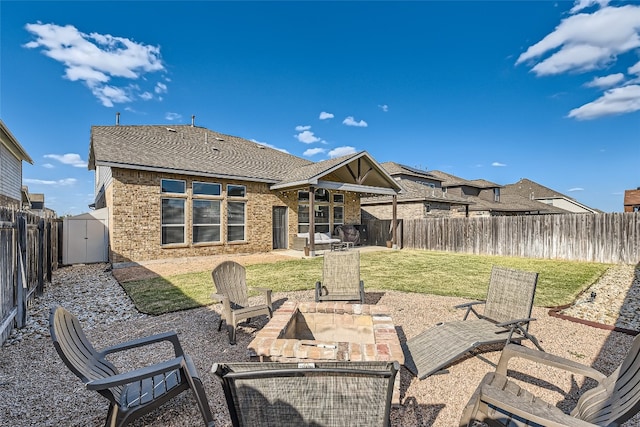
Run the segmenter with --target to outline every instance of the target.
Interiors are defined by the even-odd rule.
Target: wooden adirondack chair
[[[360,255],[358,251],[354,250],[346,251],[326,252],[323,257],[323,280],[316,283],[315,290],[315,302],[334,301],[354,301],[364,304],[364,283],[360,278]]]
[[[212,278],[216,289],[216,293],[212,294],[211,298],[223,303],[223,312],[218,325],[218,331],[220,331],[222,326],[222,322],[226,321],[229,337],[230,344],[235,344],[236,338],[236,329],[238,324],[245,320],[248,322],[254,317],[261,315],[267,315],[272,318],[272,311],[271,290],[262,288],[248,288],[246,282],[246,270],[242,265],[232,261],[225,261],[216,266],[212,272]],[[248,300],[248,291],[251,289],[260,291],[264,294],[265,300],[264,304],[250,306]]]
[[[519,426],[580,427],[591,427],[595,426],[616,427],[633,417],[640,409],[640,334],[634,340],[628,353],[619,367],[608,377],[592,368],[558,356],[517,345],[509,344],[503,351],[496,371],[486,374],[464,410],[460,422],[460,426],[471,426],[475,420],[484,422],[490,426]],[[509,360],[515,357],[519,357],[594,379],[598,382],[597,386],[583,393],[572,412],[568,415],[558,408],[539,399],[507,378],[507,367]]]
[[[214,364],[211,370],[222,383],[233,427],[290,427],[307,426],[340,427],[345,426],[382,427],[390,425],[390,411],[394,382],[399,366],[398,362],[327,362],[305,363],[254,362],[242,363]]]
[[[185,390],[192,389],[204,421],[205,425],[213,427],[213,419],[203,386],[191,359],[184,354],[175,332],[164,333],[126,342],[98,351],[94,348],[85,335],[77,318],[62,307],[51,307],[50,318],[50,333],[55,348],[62,360],[73,373],[80,378],[88,390],[95,390],[110,402],[105,426],[123,426],[157,408]],[[112,363],[107,360],[106,356],[112,353],[141,347],[164,341],[171,343],[176,357],[163,362],[127,372],[120,373]]]

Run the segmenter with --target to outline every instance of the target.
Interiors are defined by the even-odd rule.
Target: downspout
[[[315,257],[315,217],[314,204],[315,194],[314,187],[310,185],[309,190],[309,249],[309,253],[310,257]]]

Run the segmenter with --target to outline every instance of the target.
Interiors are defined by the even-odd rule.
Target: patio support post
[[[392,246],[395,250],[397,247],[397,196],[395,193],[392,197]]]
[[[308,231],[309,236],[309,253],[310,257],[315,257],[315,213],[314,209],[315,194],[315,190],[313,186],[309,186],[309,233]]]

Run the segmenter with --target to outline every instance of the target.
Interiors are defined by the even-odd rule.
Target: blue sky
[[[193,114],[197,125],[262,143],[314,161],[365,149],[379,162],[392,161],[428,170],[439,170],[468,179],[485,179],[505,186],[525,177],[606,212],[622,211],[624,190],[640,187],[640,3],[599,0],[562,1],[284,2],[144,1],[140,2],[54,1],[1,1],[0,6],[0,117],[34,160],[34,165],[24,164],[23,178],[32,193],[45,192],[46,204],[60,215],[86,212],[93,199],[93,173],[86,168],[91,125],[113,125],[118,111],[121,124],[190,124]]]

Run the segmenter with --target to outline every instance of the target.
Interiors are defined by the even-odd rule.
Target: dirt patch
[[[139,280],[144,280],[156,277],[211,270],[218,264],[227,260],[232,260],[244,265],[248,265],[262,263],[269,263],[294,259],[290,256],[272,252],[267,253],[234,255],[224,255],[204,257],[182,258],[163,260],[145,262],[139,265],[116,268],[113,269],[113,275],[120,283]]]

